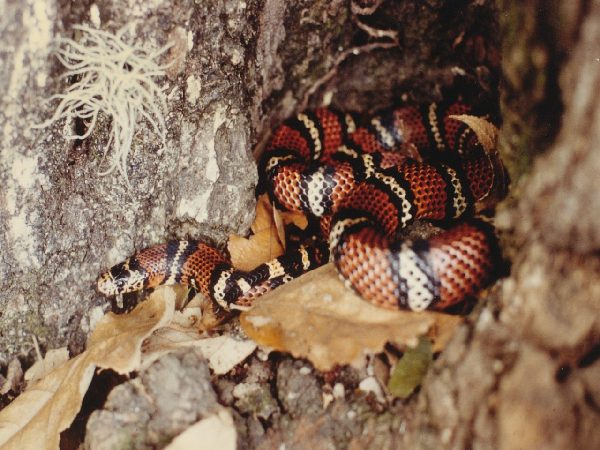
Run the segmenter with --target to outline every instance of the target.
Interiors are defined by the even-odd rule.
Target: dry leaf
[[[249,271],[266,262],[274,258],[284,254],[283,246],[279,243],[275,229],[271,230],[264,230],[258,233],[252,235],[248,238],[242,238],[236,235],[230,236],[228,243],[228,248],[233,266],[240,270]]]
[[[277,211],[279,216],[284,224],[292,224],[296,225],[299,229],[304,230],[308,225],[308,220],[306,214],[302,212],[298,211]]]
[[[251,226],[251,230],[255,233],[265,230],[270,229],[273,225],[274,220],[273,217],[273,209],[270,202],[267,194],[262,194],[257,200],[255,220]]]
[[[13,358],[8,365],[7,370],[6,378],[2,377],[3,382],[0,388],[0,394],[3,395],[7,394],[11,390],[15,393],[19,392],[19,387],[23,378],[23,373],[20,361],[16,358]]]
[[[69,353],[68,348],[64,347],[59,349],[52,349],[48,351],[43,359],[36,361],[33,365],[25,374],[25,380],[28,384],[27,388],[30,389],[34,384],[53,370],[57,368],[69,360]]]
[[[211,450],[215,449],[224,450],[235,450],[237,447],[237,433],[230,411],[223,408],[216,413],[200,421],[193,425],[174,439],[164,450],[186,450],[190,449],[201,450]]]
[[[499,131],[492,123],[480,117],[463,114],[461,115],[449,115],[450,118],[461,121],[473,129],[479,141],[487,153],[491,152],[496,150],[496,143]]]
[[[251,340],[242,340],[226,334],[220,336],[205,338],[200,338],[198,330],[202,327],[206,312],[203,316],[201,307],[204,300],[201,295],[197,295],[184,310],[175,312],[172,321],[168,326],[158,330],[144,342],[142,360],[140,370],[144,369],[163,355],[181,348],[200,348],[214,374],[220,375],[228,372],[254,352],[258,344]]]
[[[200,348],[204,357],[208,359],[209,365],[215,374],[219,375],[227,373],[254,352],[257,346],[253,340],[241,340],[225,335],[209,338],[200,339],[195,329],[191,327],[180,327],[171,325],[157,331],[144,344],[143,362],[141,366],[142,370],[166,353],[188,347]]]
[[[247,238],[243,238],[236,235],[230,236],[228,243],[228,248],[233,266],[240,270],[248,271],[253,269],[259,265],[283,254],[284,248],[280,240],[276,223],[273,216],[273,210],[269,202],[268,198],[265,194],[259,198],[257,205],[256,216],[252,228],[253,234]]]
[[[344,286],[331,263],[293,281],[264,296],[255,302],[254,307],[241,314],[241,324],[246,333],[260,344],[290,353],[296,357],[309,359],[320,370],[329,370],[336,365],[344,365],[357,361],[367,353],[380,351],[388,341],[412,347],[417,346],[419,336],[426,334],[443,314],[432,312],[419,313],[381,309],[366,302]],[[440,327],[444,327],[444,321],[440,321]]]
[[[198,335],[203,331],[212,330],[223,322],[225,319],[214,307],[213,303],[208,297],[201,293],[197,293],[189,302],[185,308],[175,313],[171,326],[178,324],[187,327],[193,327]]]
[[[272,215],[275,228],[277,232],[278,241],[282,246],[284,254],[286,249],[286,241],[285,224],[281,212],[272,205]]]
[[[454,335],[457,327],[464,322],[464,318],[456,315],[442,314],[437,314],[435,318],[435,322],[427,333],[427,337],[432,343],[432,349],[433,353],[438,353],[442,351],[450,340]]]
[[[0,413],[0,444],[3,450],[14,449],[59,449],[60,433],[69,427],[79,410],[84,396],[97,368],[111,369],[121,374],[127,374],[139,367],[141,360],[140,348],[143,341],[156,329],[164,326],[169,323],[173,314],[175,298],[173,290],[167,288],[156,291],[130,314],[119,316],[110,313],[103,317],[95,329],[86,351],[57,368],[16,399]]]

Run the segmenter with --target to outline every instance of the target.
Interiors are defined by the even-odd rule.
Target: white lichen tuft
[[[87,130],[82,134],[70,134],[67,139],[85,139],[93,132],[98,116],[102,112],[111,118],[111,131],[103,152],[105,159],[112,144],[112,153],[109,157],[109,168],[100,174],[105,175],[117,169],[129,185],[126,169],[126,161],[131,148],[137,121],[142,117],[150,123],[164,146],[166,139],[165,115],[167,110],[165,95],[153,79],[163,76],[168,65],[160,66],[155,60],[173,45],[168,44],[156,51],[150,51],[140,46],[130,45],[121,40],[130,27],[126,26],[115,34],[76,24],[73,29],[80,31],[81,36],[77,42],[68,38],[59,38],[56,53],[57,57],[68,70],[61,78],[72,78],[77,81],[68,87],[64,93],[53,95],[48,101],[61,100],[52,117],[35,128],[45,127],[63,118],[79,118],[87,121]]]

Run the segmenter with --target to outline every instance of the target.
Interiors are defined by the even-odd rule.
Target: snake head
[[[147,277],[141,270],[133,270],[131,258],[115,266],[98,278],[98,291],[106,296],[114,296],[140,290],[144,288],[144,283]]]

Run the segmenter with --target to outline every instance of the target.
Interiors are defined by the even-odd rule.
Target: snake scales
[[[484,149],[473,129],[451,116],[465,114],[487,118],[484,108],[458,101],[450,103],[405,106],[382,114],[364,122],[353,116],[324,109],[299,114],[286,122],[274,132],[261,165],[263,180],[271,198],[279,208],[302,211],[319,219],[324,239],[313,246],[292,251],[249,272],[237,271],[215,248],[198,241],[176,241],[150,248],[115,266],[98,279],[100,293],[111,296],[164,284],[189,284],[227,309],[234,305],[245,306],[264,293],[332,259],[344,280],[367,301],[385,308],[418,310],[429,309],[443,310],[475,295],[492,277],[496,262],[497,243],[492,226],[475,216],[477,211],[491,207],[505,194],[506,182],[504,170],[494,150]],[[446,226],[446,231],[426,239],[411,241],[396,239],[397,232],[416,220],[429,220]]]

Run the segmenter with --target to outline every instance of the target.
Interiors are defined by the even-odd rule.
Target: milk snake
[[[176,241],[150,248],[115,266],[98,279],[100,293],[111,296],[164,284],[189,284],[225,308],[250,305],[254,299],[280,285],[332,259],[343,279],[367,301],[384,308],[417,310],[430,309],[443,310],[475,295],[492,277],[498,246],[492,227],[474,215],[477,211],[491,207],[504,193],[506,182],[503,168],[493,150],[484,149],[473,130],[450,116],[464,114],[487,117],[484,108],[463,102],[406,106],[390,111],[363,122],[354,116],[325,109],[299,114],[274,131],[261,166],[263,180],[271,199],[279,208],[303,211],[319,219],[324,239],[312,246],[295,250],[247,272],[234,269],[225,256],[209,245],[196,241]],[[409,241],[396,238],[398,231],[421,218],[448,226],[447,230],[428,239]]]

